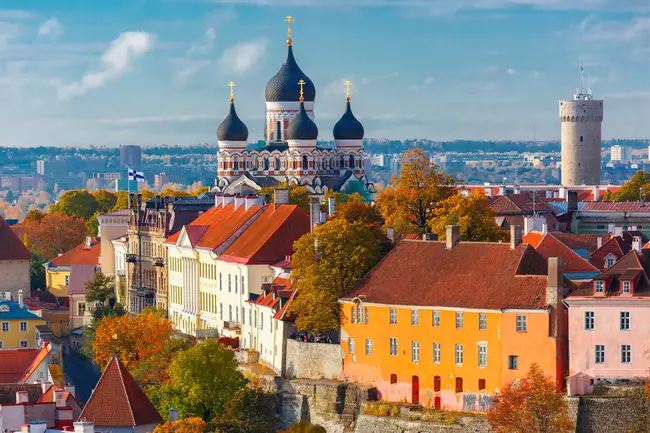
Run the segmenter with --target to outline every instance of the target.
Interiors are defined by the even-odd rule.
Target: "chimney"
[[[333,217],[335,212],[335,199],[334,197],[330,197],[329,199],[328,197],[328,213],[330,217]]]
[[[548,260],[548,274],[546,292],[546,303],[550,308],[551,319],[550,324],[549,335],[553,337],[557,337],[561,331],[560,323],[563,319],[563,306],[562,302],[564,297],[563,274],[563,263],[561,257],[550,257]]]
[[[65,387],[65,390],[69,392],[72,396],[76,398],[76,390],[74,385],[67,384]]]
[[[85,242],[85,248],[91,248],[92,244],[92,237],[88,236],[87,235]]]
[[[223,201],[223,195],[221,194],[215,194],[215,207],[218,207],[222,205]]]
[[[458,226],[454,225],[446,225],[446,248],[449,249],[453,248],[460,240],[460,230]]]
[[[493,197],[492,188],[493,187],[486,186],[484,189],[484,191],[487,197],[491,198]]]
[[[84,420],[74,422],[74,433],[94,433],[95,431],[95,427],[93,422]]]
[[[392,242],[394,242],[394,230],[392,227],[388,227],[386,230],[386,234],[388,239]]]
[[[317,197],[310,197],[310,211],[311,231],[320,223],[320,199]]]
[[[245,207],[246,205],[246,212],[247,211],[254,206],[260,206],[264,203],[261,197],[253,195],[250,195],[246,197],[246,202]]]
[[[614,229],[614,236],[622,236],[623,234],[623,227],[617,226]]]
[[[16,404],[24,404],[28,403],[28,392],[26,391],[17,391],[16,394]]]
[[[595,201],[599,201],[600,198],[599,193],[600,195],[600,190],[599,186],[595,186],[593,189],[593,200]]]
[[[235,199],[233,195],[229,194],[224,194],[222,204],[223,207],[225,207],[232,203],[234,203]]]
[[[522,232],[521,227],[516,225],[512,225],[511,227],[510,225],[510,248],[514,250],[522,242]]]
[[[438,239],[438,238],[437,234],[433,233],[424,233],[422,236],[422,240],[427,241],[437,241]]]
[[[634,236],[632,242],[632,249],[633,249],[638,252],[636,253],[641,253],[642,247],[642,238],[639,236]]]
[[[20,307],[23,308],[24,306],[24,300],[23,289],[19,289],[18,292],[18,302]]]
[[[244,196],[235,196],[234,199],[234,209],[236,210],[243,206],[245,206],[246,201],[246,197]]]
[[[577,211],[578,209],[577,191],[568,191],[567,196],[567,201],[568,205],[567,206],[568,212]]]
[[[40,384],[42,385],[41,386],[42,394],[45,394],[49,389],[52,385],[52,383],[48,382],[44,382]]]
[[[179,417],[179,410],[175,408],[170,408],[169,411],[169,420],[173,422],[174,421],[178,421]]]
[[[275,189],[274,192],[274,201],[276,205],[289,204],[289,190],[287,189]]]
[[[56,389],[54,390],[54,394],[55,406],[58,408],[65,407],[67,406],[66,397],[66,393],[65,389]]]
[[[47,423],[44,421],[38,420],[34,420],[29,422],[29,424],[22,424],[21,427],[21,432],[38,433],[45,433],[45,432],[47,428]]]
[[[597,236],[597,249],[600,249],[602,246],[603,242],[603,238],[599,236],[598,238]]]

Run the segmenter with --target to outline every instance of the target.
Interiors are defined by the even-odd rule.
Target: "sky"
[[[346,79],[352,81],[352,106],[370,138],[452,140],[558,140],[560,133],[558,99],[570,99],[580,83],[580,65],[584,66],[584,83],[590,82],[595,99],[604,99],[603,138],[650,138],[650,2],[644,0],[59,0],[3,0],[0,4],[0,146],[66,145],[179,144],[216,143],[215,131],[228,109],[229,81],[235,81],[236,108],[249,129],[249,142],[262,138],[265,112],[264,87],[281,66],[286,54],[286,15],[293,15],[293,47],[298,64],[313,81],[317,90],[315,113],[321,139],[332,139],[332,127],[344,111]]]

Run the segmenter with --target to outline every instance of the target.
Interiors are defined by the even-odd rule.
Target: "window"
[[[517,370],[518,368],[518,356],[509,356],[508,361],[508,368],[511,370]]]
[[[602,280],[597,280],[595,283],[595,292],[598,293],[603,293],[604,289],[604,281]]]
[[[244,293],[245,291],[245,277],[243,276],[241,276],[241,292]]]
[[[86,303],[84,302],[79,302],[78,305],[78,316],[84,316],[86,308]]]
[[[433,311],[432,314],[432,326],[435,327],[440,327],[440,312],[438,311]]]
[[[270,315],[269,320],[270,321],[269,328],[269,332],[272,333],[273,331],[273,317],[274,316]]]
[[[595,363],[599,364],[605,362],[605,346],[603,345],[596,345],[595,348]]]
[[[462,393],[463,391],[463,380],[461,377],[457,377],[456,380],[456,393]]]
[[[26,340],[21,340],[20,343],[20,347],[23,348],[27,348],[28,346],[28,341]]]
[[[592,311],[586,311],[584,317],[584,324],[585,330],[594,330],[595,326],[595,313]]]
[[[631,346],[629,345],[621,345],[621,363],[630,363],[631,361]]]
[[[389,341],[389,345],[390,355],[393,356],[397,356],[398,354],[398,339],[394,337],[391,337]]]
[[[238,293],[238,280],[237,276],[235,276],[234,281],[234,293]]]
[[[223,320],[223,306],[221,302],[219,305],[219,308],[220,320]]]
[[[608,268],[614,265],[615,261],[615,258],[611,257],[608,257],[606,260],[606,268]]]
[[[456,328],[458,329],[462,329],[463,327],[463,313],[461,312],[456,312]]]
[[[478,366],[481,367],[486,367],[487,363],[487,344],[483,343],[480,343],[478,347]]]
[[[484,313],[479,313],[479,330],[486,330],[487,325],[487,321],[486,314]]]
[[[366,347],[365,351],[366,355],[372,355],[372,339],[366,339]]]
[[[417,363],[419,362],[419,342],[415,341],[413,341],[412,344],[412,362]]]
[[[69,286],[69,275],[65,275],[65,285],[66,287]]]
[[[441,389],[441,377],[439,376],[435,376],[434,379],[434,392],[439,392]]]
[[[390,311],[390,324],[397,324],[397,310],[393,308],[391,308]]]
[[[523,315],[517,315],[516,318],[516,332],[527,332],[527,316]]]
[[[440,343],[433,343],[433,359],[434,363],[440,363],[440,354],[441,356],[440,347]]]
[[[263,316],[263,312],[260,312],[260,325],[259,329],[262,330],[263,330],[263,320],[264,322]]]
[[[583,136],[580,136],[580,142],[583,142]]]
[[[364,314],[365,324],[367,325],[369,321],[368,312],[368,307],[365,307],[364,310]]]
[[[356,323],[356,307],[353,305],[351,308],[351,322],[352,324]]]
[[[363,312],[361,304],[357,304],[357,323],[362,324],[363,322]]]
[[[229,305],[229,322],[232,322],[232,313],[233,313],[232,309],[232,305]]]
[[[230,274],[228,274],[228,291],[231,292],[232,290],[232,275]]]
[[[479,379],[478,384],[478,389],[480,390],[484,390],[486,387],[486,380],[484,379]]]
[[[3,343],[4,342],[0,341],[0,349],[4,348],[3,347]]]
[[[242,307],[241,309],[242,321],[242,325],[245,325],[246,322],[245,321],[246,314],[245,311],[245,307]]]
[[[222,273],[219,273],[219,289],[221,292],[222,288],[222,279],[223,281],[222,277]]]
[[[455,347],[455,362],[458,366],[463,364],[463,345],[461,344],[456,344]]]
[[[626,280],[624,281],[623,282],[623,293],[631,293],[631,281]]]
[[[27,332],[28,327],[27,322],[23,321],[21,321],[20,324],[20,331],[23,332]]]
[[[411,312],[411,322],[412,326],[414,326],[418,325],[419,319],[419,313],[417,309],[412,309]]]
[[[348,343],[349,354],[354,354],[355,352],[355,339],[353,338],[349,338],[349,345]]]
[[[395,374],[391,374],[390,379],[390,383],[392,384],[396,384],[397,382],[397,375]]]
[[[2,332],[9,332],[10,328],[9,326],[9,322],[2,322]]]
[[[257,311],[255,311],[254,316],[254,326],[252,327],[257,328]]]
[[[620,330],[629,330],[630,328],[630,312],[620,312]]]

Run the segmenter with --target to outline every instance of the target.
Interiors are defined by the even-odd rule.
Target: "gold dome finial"
[[[233,103],[234,101],[234,87],[237,85],[232,81],[231,80],[228,84],[230,88],[230,102]]]
[[[304,91],[303,87],[306,83],[302,78],[298,83],[300,86],[300,101],[303,102],[304,102]]]
[[[350,80],[346,80],[344,84],[345,84],[346,88],[346,102],[349,102],[350,100],[350,88],[352,84]]]
[[[287,23],[288,27],[288,36],[287,45],[290,46],[292,45],[292,26],[291,28],[292,23],[294,20],[292,16],[290,15],[286,17],[285,22]]]

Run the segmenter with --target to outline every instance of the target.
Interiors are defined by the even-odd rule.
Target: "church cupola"
[[[318,136],[318,128],[308,115],[305,109],[305,107],[302,88],[300,94],[300,100],[299,111],[289,124],[286,131],[286,139],[290,148],[315,148]],[[298,83],[301,88],[305,85],[304,80],[300,80]]]
[[[244,150],[247,144],[248,136],[248,129],[241,119],[238,116],[235,109],[234,100],[234,89],[235,83],[231,81],[229,85],[231,89],[230,94],[230,104],[229,111],[226,117],[217,129],[217,136],[220,150]]]
[[[337,148],[357,148],[362,147],[362,143],[364,136],[364,127],[354,115],[351,109],[350,100],[350,90],[351,82],[346,80],[346,110],[340,120],[334,125],[333,134]]]

